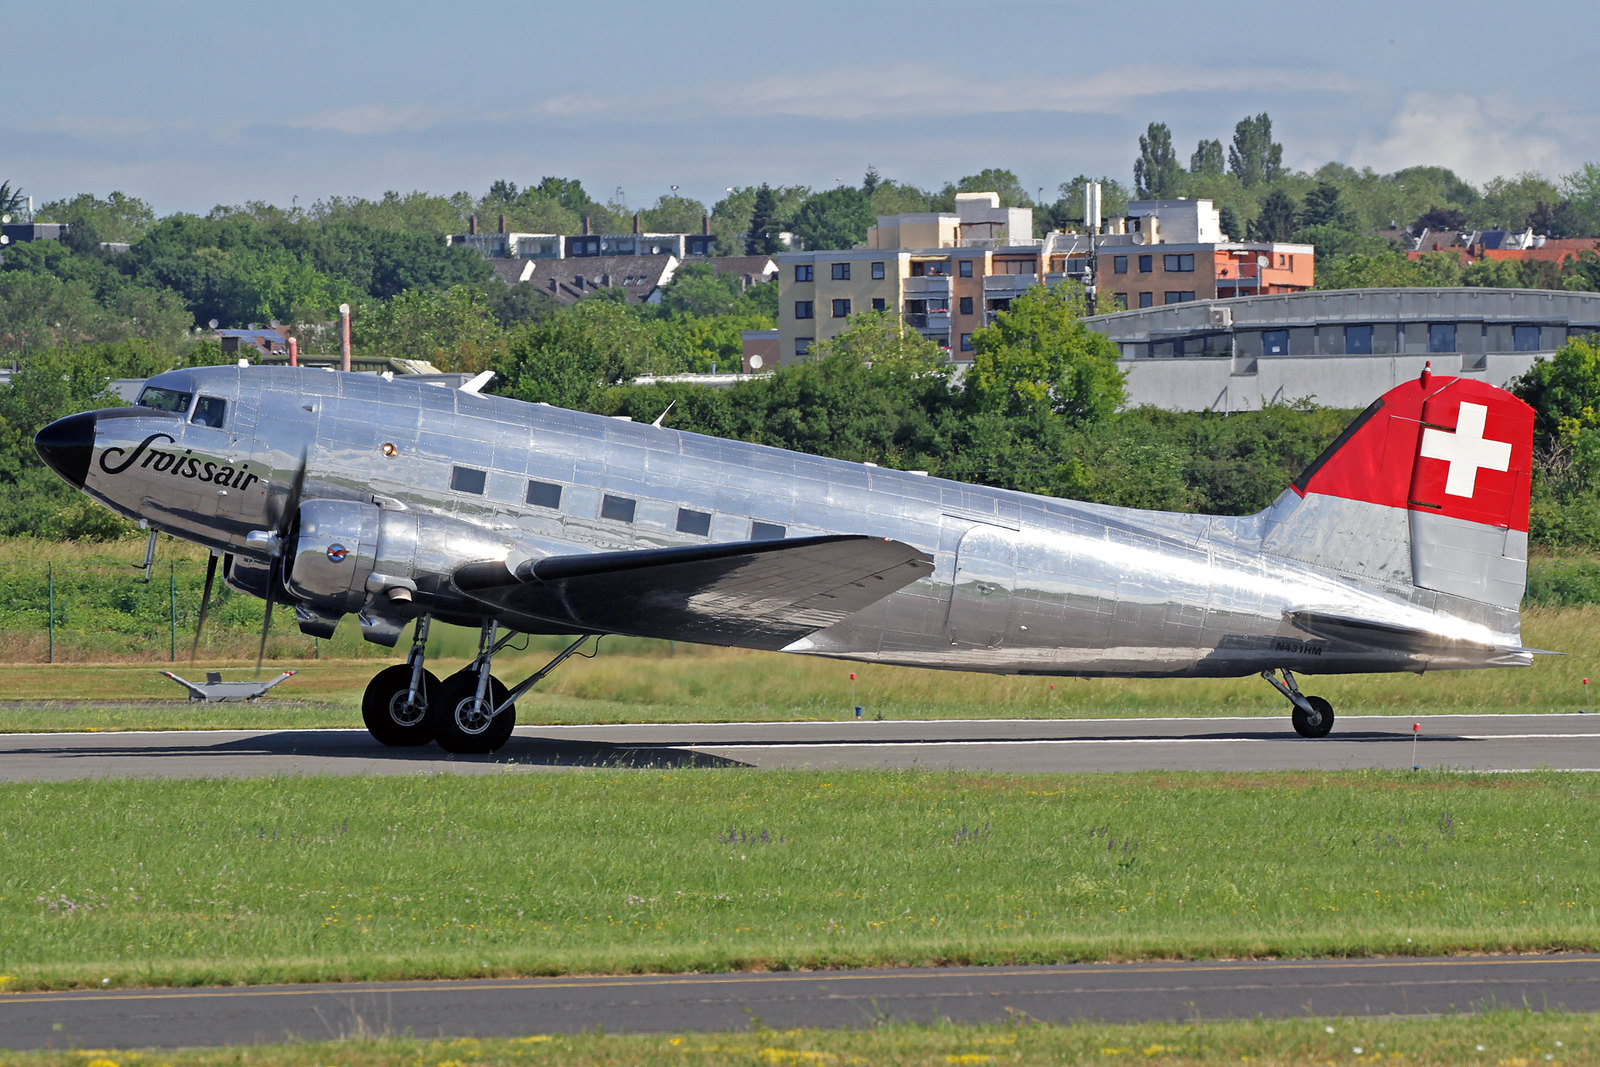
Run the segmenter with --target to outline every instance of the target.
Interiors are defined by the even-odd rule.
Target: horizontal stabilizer
[[[730,646],[776,649],[840,621],[932,572],[930,556],[900,541],[844,535],[551,557],[528,561],[512,569],[501,563],[472,564],[457,570],[454,577],[459,589],[488,606],[571,630],[673,639]]]
[[[1484,665],[1512,665],[1526,663],[1529,657],[1542,651],[1519,646],[1472,640],[1399,624],[1309,610],[1287,611],[1284,616],[1292,625],[1317,637],[1387,652],[1398,652],[1421,656],[1456,654],[1469,651],[1488,656],[1491,661]]]

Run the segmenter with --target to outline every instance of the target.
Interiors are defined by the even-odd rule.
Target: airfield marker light
[[[850,672],[849,676],[851,684],[851,704],[855,706],[855,714],[858,719],[862,717],[862,707],[856,703],[856,687],[855,685],[857,677],[856,672]]]
[[[1420,771],[1420,765],[1417,760],[1416,753],[1416,746],[1417,740],[1420,730],[1420,723],[1414,722],[1412,727],[1413,733],[1413,771]]]
[[[1584,706],[1579,709],[1579,713],[1582,714],[1586,713],[1587,701],[1587,688],[1590,680],[1586,677],[1581,680],[1584,687],[1583,691],[1584,695],[1583,702]]]

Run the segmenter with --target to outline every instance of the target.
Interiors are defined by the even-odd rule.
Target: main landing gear
[[[1262,671],[1261,676],[1283,694],[1292,703],[1292,723],[1295,730],[1300,736],[1313,739],[1324,737],[1331,731],[1335,716],[1331,705],[1325,698],[1304,695],[1300,690],[1296,679],[1290,670],[1274,668]],[[1281,681],[1274,675],[1280,671],[1283,677]]]
[[[395,747],[424,745],[433,740],[448,752],[464,754],[493,753],[507,742],[515,724],[515,700],[576,651],[590,636],[581,636],[541,669],[511,690],[491,674],[491,660],[515,635],[498,636],[499,624],[493,619],[484,621],[477,655],[471,664],[442,681],[423,667],[430,619],[425,615],[418,620],[407,662],[381,670],[370,682],[363,697],[363,719],[371,735],[382,744]]]

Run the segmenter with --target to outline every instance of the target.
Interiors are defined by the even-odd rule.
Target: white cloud
[[[398,133],[416,133],[436,126],[450,118],[450,113],[439,107],[408,103],[397,105],[362,104],[330,109],[285,120],[283,124],[290,128],[337,133],[352,136],[379,136]]]
[[[1573,140],[1570,131],[1586,129],[1588,124],[1560,114],[1529,108],[1526,102],[1514,101],[1500,95],[1480,96],[1462,92],[1417,91],[1406,94],[1380,134],[1358,138],[1349,163],[1388,172],[1416,165],[1446,166],[1476,185],[1496,176],[1537,170],[1552,179],[1575,168],[1592,145]]]

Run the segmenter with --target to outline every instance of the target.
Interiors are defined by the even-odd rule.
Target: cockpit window
[[[138,400],[138,405],[166,412],[185,413],[189,410],[192,394],[185,392],[151,386],[147,386],[141,393]]]
[[[219,428],[223,426],[226,410],[226,402],[223,398],[211,397],[202,395],[197,399],[191,421],[195,425]]]

